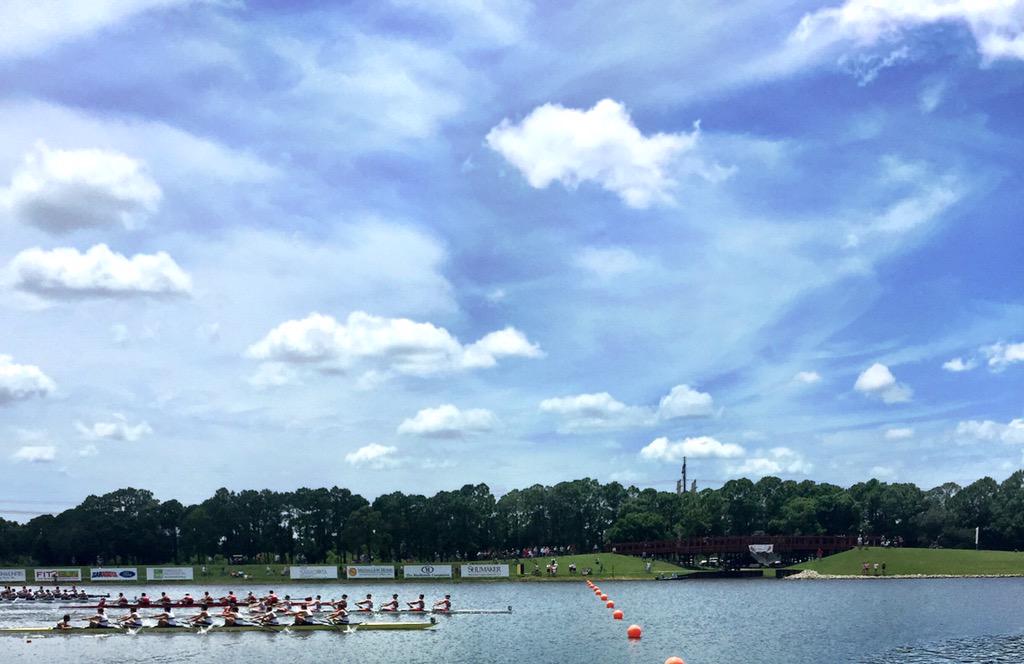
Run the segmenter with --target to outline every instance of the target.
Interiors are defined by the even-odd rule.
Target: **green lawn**
[[[951,549],[875,548],[856,549],[795,566],[796,569],[808,569],[824,574],[847,575],[861,575],[862,563],[886,563],[886,575],[927,574],[968,575],[977,574],[1013,574],[1024,575],[1024,553],[1000,551],[982,551]]]

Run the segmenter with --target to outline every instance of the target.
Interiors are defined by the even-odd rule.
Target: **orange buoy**
[[[621,620],[624,618],[624,614],[622,610],[615,610],[613,613],[613,619],[616,620]]]
[[[612,609],[616,606],[615,605],[614,601],[609,600],[606,604],[606,608]]]
[[[606,594],[601,594],[601,596],[600,596],[602,601],[607,601],[608,599],[608,595]]]
[[[628,638],[633,639],[640,639],[642,636],[642,628],[638,625],[634,624],[627,627],[627,634]]]
[[[666,659],[665,664],[685,664],[684,660],[681,657],[673,656]]]

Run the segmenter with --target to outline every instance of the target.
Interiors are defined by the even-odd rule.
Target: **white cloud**
[[[1017,418],[1005,424],[989,420],[980,421],[976,420],[960,421],[954,432],[954,436],[960,440],[981,441],[999,441],[1009,444],[1024,444],[1024,419]]]
[[[664,420],[677,418],[710,416],[714,414],[713,399],[710,394],[697,391],[684,384],[673,387],[669,393],[659,401],[658,416]]]
[[[732,468],[731,472],[738,475],[761,476],[783,474],[805,474],[810,472],[813,467],[801,454],[787,447],[775,447],[760,456],[747,458],[740,464]]]
[[[524,0],[488,0],[484,2],[477,0],[391,0],[392,4],[404,9],[409,8],[447,18],[457,28],[461,28],[463,35],[469,37],[472,43],[488,47],[498,47],[511,45],[522,38],[525,23],[532,11],[532,4]]]
[[[11,455],[11,459],[15,461],[35,463],[46,463],[54,461],[56,457],[56,447],[48,445],[31,445],[29,446],[22,446]]]
[[[84,36],[148,10],[186,4],[195,0],[5,0],[0,6],[0,57],[22,56],[42,52],[55,45],[79,36]]]
[[[603,280],[608,280],[643,269],[647,264],[630,250],[620,247],[597,248],[589,247],[578,253],[574,259],[575,265]]]
[[[87,444],[78,451],[78,455],[81,457],[90,457],[98,455],[99,451],[98,447],[94,444]]]
[[[346,462],[357,467],[368,467],[376,469],[382,469],[388,467],[392,467],[398,464],[398,459],[394,456],[397,452],[397,448],[392,446],[387,446],[375,443],[371,443],[345,455]]]
[[[633,123],[624,105],[610,99],[603,99],[588,110],[566,108],[556,104],[545,104],[534,109],[517,125],[506,119],[488,133],[486,143],[522,172],[532,187],[545,188],[556,180],[571,189],[584,182],[594,182],[615,193],[630,207],[646,208],[654,204],[673,204],[672,191],[676,184],[670,170],[680,155],[694,149],[699,135],[697,128],[691,133],[643,135]]]
[[[539,407],[542,412],[560,415],[567,420],[561,430],[568,431],[583,431],[593,429],[615,428],[649,424],[653,422],[653,415],[647,408],[629,406],[617,400],[606,392],[559,397],[546,399],[541,402]]]
[[[1024,361],[1024,342],[1016,343],[1011,343],[997,342],[997,343],[987,346],[981,348],[981,352],[987,359],[989,368],[994,371],[1000,371],[1012,364]]]
[[[258,389],[262,389],[274,387],[279,387],[292,384],[297,384],[299,381],[296,371],[291,367],[285,364],[278,362],[265,362],[260,364],[256,371],[247,378],[247,382],[252,386]]]
[[[909,386],[897,382],[894,376],[886,365],[879,363],[875,363],[859,375],[853,388],[869,396],[879,397],[885,403],[890,404],[906,402],[911,400],[913,392]]]
[[[925,86],[921,91],[918,98],[920,111],[925,114],[931,113],[937,109],[942,102],[946,94],[947,85],[945,81],[939,81]]]
[[[869,472],[870,476],[877,479],[890,479],[896,476],[895,469],[889,466],[884,466],[878,465],[872,467]]]
[[[442,438],[457,438],[467,434],[480,433],[490,431],[496,426],[497,419],[491,411],[484,409],[472,409],[462,410],[451,404],[445,404],[435,408],[422,409],[412,418],[405,419],[399,426],[397,430],[399,434],[406,434]]]
[[[81,422],[76,422],[75,426],[82,437],[88,440],[111,440],[129,442],[136,442],[145,436],[153,433],[153,429],[147,422],[143,421],[133,425],[129,423],[123,415],[115,414],[111,422],[95,422],[91,425],[87,425]]]
[[[40,141],[14,174],[9,187],[0,191],[0,203],[18,220],[53,233],[63,233],[77,229],[113,226],[118,224],[129,229],[137,227],[146,217],[156,211],[162,196],[161,189],[146,172],[142,163],[122,153],[96,149],[72,150],[52,150]]]
[[[904,440],[912,438],[914,434],[914,429],[912,428],[902,427],[904,428],[890,428],[885,431],[885,438],[888,440]]]
[[[894,66],[898,63],[908,58],[910,50],[907,45],[893,50],[884,55],[878,54],[850,54],[840,59],[839,66],[849,73],[856,79],[859,86],[866,86],[876,79],[881,71]]]
[[[37,248],[25,250],[16,255],[9,266],[16,288],[38,295],[58,299],[86,297],[173,296],[190,294],[192,285],[190,276],[165,252],[134,255],[130,258],[112,251],[104,244],[97,244],[84,253],[72,248],[59,248],[47,251]]]
[[[474,343],[464,346],[444,328],[403,318],[385,318],[355,310],[342,324],[330,316],[314,313],[303,319],[287,321],[279,325],[247,350],[248,357],[260,360],[314,365],[326,371],[347,371],[361,364],[374,364],[385,370],[407,375],[425,375],[491,367],[504,357],[538,358],[543,356],[542,351],[515,328],[509,327],[486,335]]]
[[[806,384],[814,384],[820,382],[821,378],[820,374],[814,371],[800,371],[793,378],[794,382]]]
[[[683,457],[702,458],[734,458],[742,456],[745,452],[744,447],[731,443],[723,443],[712,437],[706,436],[699,436],[674,442],[665,437],[659,437],[641,449],[640,455],[643,459],[671,462],[680,462]]]
[[[997,59],[1024,59],[1024,3],[1019,0],[847,0],[843,5],[819,10],[804,16],[792,36],[792,40],[820,48],[836,42],[848,40],[860,45],[871,45],[891,38],[910,28],[941,22],[954,22],[966,24],[976,40],[978,50],[987,63]]]
[[[942,364],[942,368],[947,371],[952,372],[963,372],[971,370],[976,367],[976,361],[969,359],[965,361],[961,357],[956,357]]]
[[[15,364],[12,357],[8,355],[0,355],[0,405],[10,402],[23,400],[35,397],[43,397],[47,396],[56,390],[56,383],[42,371],[39,367],[32,365]]]

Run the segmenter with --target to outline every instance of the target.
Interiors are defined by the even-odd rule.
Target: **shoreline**
[[[1024,573],[1018,574],[890,574],[882,576],[864,575],[821,574],[813,570],[804,570],[799,573],[784,577],[784,580],[811,581],[820,580],[893,580],[924,579],[952,579],[975,578],[1024,578]]]

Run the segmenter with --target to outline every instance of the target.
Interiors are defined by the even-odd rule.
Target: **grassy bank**
[[[797,569],[806,569],[829,575],[861,575],[863,563],[886,563],[886,575],[1024,575],[1024,552],[982,551],[949,549],[886,548],[874,547],[847,551],[793,567]]]
[[[456,577],[450,581],[459,583],[500,582],[506,581],[539,582],[571,581],[589,578],[596,580],[617,579],[652,579],[659,573],[688,573],[684,569],[668,563],[653,561],[649,573],[644,559],[619,554],[602,553],[574,556],[557,556],[558,572],[556,576],[546,574],[546,566],[552,558],[519,560],[524,566],[524,575],[517,574],[516,560],[484,561],[473,561],[483,563],[507,563],[510,567],[510,578],[482,578],[464,579]],[[162,566],[187,567],[170,564],[157,565],[153,564],[123,565],[138,568],[140,580],[127,582],[142,584],[148,583],[194,585],[206,583],[215,584],[262,584],[311,583],[311,581],[291,580],[288,573],[289,566],[282,564],[233,565],[221,563],[192,566],[194,581],[151,580],[145,578],[145,568]],[[401,576],[402,566],[422,563],[395,563],[398,578],[382,580],[358,579],[359,583],[390,583],[406,581]],[[34,569],[0,565],[4,569],[26,569],[27,584],[33,585]],[[89,567],[80,567],[83,580],[77,584],[88,583]],[[432,563],[436,564],[451,564],[457,576],[460,562]],[[569,567],[574,562],[577,568],[576,575],[570,574]],[[326,580],[322,583],[346,582],[343,577],[336,580]],[[534,562],[539,568],[540,575],[534,575]],[[339,576],[344,577],[344,567],[339,565]],[[582,574],[586,568],[592,569],[589,577]],[[61,569],[74,569],[74,566],[62,566]],[[421,584],[424,579],[409,579]],[[72,585],[70,581],[59,585]]]

